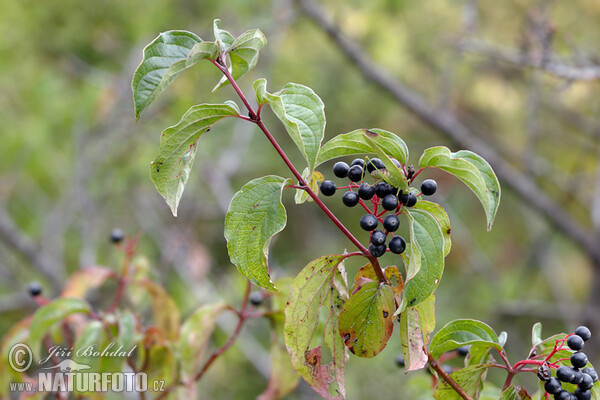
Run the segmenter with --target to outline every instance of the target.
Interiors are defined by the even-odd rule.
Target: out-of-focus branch
[[[437,109],[430,104],[419,94],[410,87],[391,76],[387,71],[376,65],[356,43],[349,40],[339,31],[338,27],[328,21],[323,10],[311,0],[296,0],[305,14],[320,28],[327,33],[336,45],[361,72],[365,78],[378,86],[388,93],[423,122],[458,145],[476,152],[489,162],[505,185],[510,188],[523,199],[525,203],[538,212],[581,247],[593,260],[600,261],[600,248],[590,231],[581,225],[570,216],[559,203],[550,197],[531,180],[508,162],[491,146],[475,134],[452,114],[446,111]],[[594,265],[600,265],[599,261]]]
[[[460,51],[467,53],[482,55],[492,59],[504,62],[520,67],[530,67],[539,69],[556,77],[573,81],[582,80],[595,80],[600,79],[600,66],[588,63],[592,65],[580,66],[572,65],[566,61],[557,61],[552,59],[551,56],[545,57],[540,57],[512,48],[497,45],[493,45],[485,41],[470,38],[466,38],[459,41],[457,46]]]

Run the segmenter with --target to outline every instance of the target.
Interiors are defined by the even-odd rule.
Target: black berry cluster
[[[402,207],[412,207],[418,202],[418,195],[412,189],[405,192],[380,179],[388,174],[383,162],[378,158],[363,159],[357,158],[350,165],[342,161],[336,163],[333,167],[333,172],[336,177],[349,179],[350,183],[346,186],[338,187],[334,181],[326,180],[320,184],[320,192],[327,197],[335,194],[337,190],[346,189],[342,197],[342,203],[348,207],[353,207],[359,204],[368,212],[360,218],[360,225],[362,229],[371,233],[368,249],[370,254],[375,257],[384,255],[387,249],[396,254],[402,254],[406,248],[405,239],[401,236],[392,234],[399,228],[399,220],[398,215],[402,213]],[[437,183],[431,179],[426,179],[421,186],[421,195],[433,195],[437,188]],[[400,169],[405,170],[397,160],[391,159]],[[369,177],[375,179],[372,183],[367,181]],[[412,172],[407,173],[407,177],[415,172],[409,168]],[[381,222],[383,230],[377,229]],[[386,244],[389,234],[393,235]]]
[[[549,394],[553,395],[555,400],[591,400],[591,389],[593,385],[598,379],[598,375],[594,369],[586,366],[588,362],[587,356],[581,351],[584,346],[584,342],[591,338],[591,332],[586,326],[580,326],[575,330],[574,334],[568,336],[566,340],[567,345],[570,349],[576,351],[571,355],[570,360],[572,367],[566,366],[560,366],[556,371],[556,377],[549,377],[544,384],[545,391]],[[577,385],[577,389],[572,393],[562,388],[562,383],[568,383]]]

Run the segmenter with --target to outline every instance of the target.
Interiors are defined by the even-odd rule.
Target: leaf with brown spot
[[[383,350],[393,331],[393,314],[396,308],[393,291],[390,286],[374,281],[370,281],[358,286],[344,306],[340,315],[340,333],[345,340],[346,347],[357,356],[369,358],[373,357]]]
[[[402,299],[402,292],[404,285],[403,278],[397,267],[393,265],[383,268],[384,274],[390,283],[397,303],[399,305]],[[357,286],[369,280],[374,281],[378,281],[378,278],[371,264],[369,263],[360,268],[357,272],[354,279],[355,284],[351,290],[351,292],[355,292]]]

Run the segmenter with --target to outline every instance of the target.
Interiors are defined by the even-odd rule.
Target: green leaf
[[[477,320],[465,319],[459,319],[450,322],[443,327],[434,337],[430,345],[429,351],[434,358],[449,350],[455,349],[464,345],[483,344],[497,349],[502,352],[502,348],[499,342],[498,337],[494,331],[486,324]]]
[[[271,238],[285,227],[287,219],[285,208],[281,202],[282,192],[285,185],[290,183],[290,180],[275,176],[268,176],[252,180],[241,188],[232,199],[225,221],[225,235],[231,262],[237,266],[238,270],[255,284],[269,290],[277,290],[270,279],[268,264],[268,248]]]
[[[152,305],[152,313],[154,325],[158,328],[164,337],[168,340],[173,341],[177,339],[179,334],[180,320],[180,312],[174,300],[163,287],[149,280],[145,280],[138,283],[146,289]]]
[[[420,159],[419,164],[421,168],[434,167],[439,168],[452,174],[461,180],[473,191],[480,201],[486,213],[488,231],[491,229],[499,204],[501,196],[501,190],[497,177],[487,162],[482,158],[476,154],[470,151],[464,150],[453,153],[447,148],[443,146],[439,146],[426,149]]]
[[[367,154],[376,153],[374,143],[391,158],[396,158],[402,165],[406,164],[409,155],[408,148],[403,140],[393,133],[380,129],[372,128],[370,129],[359,129],[343,134],[337,135],[323,146],[319,152],[317,160],[317,165],[334,158],[350,155],[359,154]]]
[[[532,346],[536,346],[542,343],[541,332],[542,334],[542,326],[541,322],[538,322],[533,325],[532,330]]]
[[[318,182],[321,182],[325,180],[325,178],[323,174],[317,171],[313,171],[312,176],[309,175],[309,169],[305,168],[302,174],[302,176],[305,180],[313,192],[318,195],[319,191],[319,187]],[[295,200],[296,204],[302,204],[308,200],[309,202],[313,202],[312,198],[308,194],[306,190],[300,189],[296,189]]]
[[[431,202],[424,200],[420,200],[414,205],[412,209],[416,209],[424,211],[428,213],[434,217],[440,227],[444,240],[444,258],[448,255],[451,249],[451,229],[450,225],[449,218],[445,210],[439,204]]]
[[[380,353],[385,347],[393,332],[394,312],[396,307],[394,299],[394,294],[390,286],[374,281],[368,281],[357,286],[344,306],[339,317],[339,329],[346,345],[352,353],[360,357],[370,358]]]
[[[457,384],[468,394],[474,399],[478,399],[484,384],[489,366],[483,365],[473,365],[451,373],[450,375]],[[441,379],[433,397],[437,400],[461,400],[462,398],[451,386]]]
[[[181,327],[180,331],[179,348],[179,354],[181,362],[181,373],[185,383],[198,372],[198,368],[202,360],[210,338],[214,330],[217,318],[226,308],[226,304],[222,303],[216,303],[202,306],[189,316]]]
[[[132,87],[135,109],[136,121],[142,112],[181,72],[205,58],[215,58],[217,47],[215,43],[203,42],[201,38],[191,32],[174,30],[162,33],[149,44],[143,51],[143,59],[133,75]]]
[[[259,29],[254,29],[245,32],[237,38],[232,44],[228,53],[231,65],[229,68],[232,77],[237,80],[243,76],[256,65],[259,57],[259,51],[266,45],[267,41],[263,33]],[[230,83],[224,75],[213,90],[214,91]]]
[[[410,259],[407,268],[406,281],[404,289],[404,297],[401,309],[407,306],[414,306],[428,298],[435,290],[439,284],[444,268],[444,237],[437,220],[431,213],[418,209],[412,208],[406,213],[410,223]]]
[[[285,309],[285,342],[294,367],[321,397],[338,400],[345,398],[345,378],[344,373],[346,358],[346,349],[341,336],[338,323],[344,300],[337,288],[336,282],[342,280],[345,273],[342,262],[345,256],[341,255],[327,255],[314,260],[307,265],[298,275],[295,279],[290,292],[288,303]],[[315,341],[319,326],[324,324],[323,343],[327,348],[331,359],[330,364],[322,364],[322,344],[311,348],[311,342]],[[327,310],[326,321],[319,325],[319,315],[322,309]]]
[[[294,83],[288,83],[279,92],[272,94],[267,91],[266,87],[267,83],[266,79],[258,79],[253,85],[259,104],[269,104],[275,114],[285,126],[288,133],[300,150],[307,161],[310,173],[314,170],[317,156],[324,134],[326,122],[323,102],[313,90],[303,85]]]
[[[72,314],[79,313],[84,313],[89,314],[91,309],[88,303],[82,299],[61,297],[38,309],[35,313],[30,326],[30,339],[33,351],[38,357],[40,353],[41,342],[52,326]]]
[[[197,151],[197,143],[201,135],[209,131],[214,124],[224,118],[238,116],[238,111],[229,104],[202,104],[191,107],[177,124],[164,130],[161,137],[159,153],[151,165],[151,177],[159,193],[164,197],[174,216],[176,216],[178,205],[186,185]]]
[[[233,35],[229,32],[218,27],[220,23],[220,19],[215,19],[213,22],[213,28],[215,40],[219,47],[219,53],[223,54],[227,53],[230,49],[235,39]]]
[[[100,346],[104,345],[106,333],[105,332],[104,327],[101,321],[90,321],[85,327],[81,333],[77,338],[74,345],[73,360],[79,363],[92,367],[90,371],[99,372],[99,365],[102,357],[95,356],[85,351],[90,348],[94,351],[98,351]]]
[[[500,400],[531,400],[530,396],[524,388],[513,384],[503,391],[499,399]]]
[[[432,294],[430,297],[415,307],[407,307],[402,313],[400,319],[400,332],[402,351],[405,362],[406,372],[421,369],[427,364],[427,356],[423,350],[429,343],[429,338],[431,333],[435,327],[435,298]]]

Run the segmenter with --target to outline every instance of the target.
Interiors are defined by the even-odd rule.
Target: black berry
[[[387,215],[383,221],[383,228],[389,232],[394,232],[398,229],[399,225],[399,219],[396,215],[393,214]]]
[[[557,394],[561,389],[561,385],[560,381],[553,377],[544,384],[544,386],[545,390],[550,394]]]
[[[386,251],[386,246],[385,244],[379,245],[375,245],[371,243],[368,248],[370,254],[374,257],[381,257]]]
[[[355,165],[351,167],[350,168],[348,172],[348,177],[351,181],[356,182],[362,180],[363,172],[363,168],[359,165]]]
[[[561,390],[556,394],[554,395],[554,399],[557,400],[571,400],[571,393],[565,390]]]
[[[582,372],[575,368],[573,368],[573,371],[575,375],[571,383],[576,384],[576,385],[581,383],[582,382],[584,378],[583,377],[584,374]]]
[[[360,158],[356,158],[358,159],[355,159],[351,162],[350,167],[357,165],[363,168],[365,164],[364,160]]]
[[[264,297],[263,298],[263,293],[259,291],[255,291],[255,292],[250,293],[249,298],[250,303],[255,306],[259,306],[262,304]]]
[[[577,351],[581,350],[584,346],[584,341],[580,336],[576,335],[571,335],[567,340],[567,344],[569,348],[575,351]]]
[[[594,382],[598,380],[598,375],[596,371],[592,368],[591,367],[587,367],[582,370],[583,373],[587,374],[592,378]]]
[[[370,242],[375,245],[380,245],[384,244],[386,239],[386,235],[381,231],[379,230],[375,230],[371,235],[371,237]]]
[[[382,181],[383,182],[378,182],[375,186],[375,191],[376,195],[380,198],[384,198],[387,194],[392,194],[393,189],[391,185],[387,183]]]
[[[376,217],[371,214],[367,214],[360,218],[360,225],[362,229],[366,231],[370,231],[374,230],[377,226],[378,225],[378,221]]]
[[[114,228],[111,232],[110,237],[110,241],[113,243],[120,243],[124,238],[124,234],[122,230],[118,228]]]
[[[556,374],[557,379],[563,382],[571,383],[575,378],[575,372],[570,368],[566,366],[562,366],[557,369]]]
[[[333,167],[333,172],[336,177],[341,178],[346,178],[348,174],[348,172],[350,168],[346,162],[340,161],[341,162],[336,162]]]
[[[396,209],[398,205],[398,201],[397,197],[392,194],[387,194],[382,200],[382,204],[381,202],[382,207],[386,210],[391,211]]]
[[[361,199],[366,200],[370,200],[375,194],[375,188],[371,185],[367,183],[363,183],[359,186],[358,190],[358,194]]]
[[[343,204],[347,206],[348,207],[354,207],[359,201],[359,195],[355,192],[352,191],[348,191],[343,195],[342,200]]]
[[[591,376],[587,375],[589,374],[582,373],[583,377],[583,381],[578,384],[579,388],[583,390],[584,391],[591,389],[594,383],[594,381]]]
[[[381,170],[385,169],[385,166],[383,162],[378,158],[373,158],[368,161],[366,167],[368,172],[370,173],[376,170]]]
[[[450,365],[444,364],[441,366],[444,371],[448,374],[450,374],[455,371],[453,369]]]
[[[398,354],[395,358],[395,362],[398,367],[404,367],[405,365],[405,361],[402,355],[403,354]]]
[[[471,346],[469,345],[464,345],[466,346],[462,346],[456,349],[457,353],[461,356],[463,356],[463,357],[468,355]]]
[[[401,164],[397,159],[393,158],[391,159],[395,166],[399,167],[397,168],[402,168],[402,165]]]
[[[583,368],[588,362],[588,360],[586,354],[582,352],[577,352],[573,354],[572,354],[570,359],[573,366],[577,368]]]
[[[423,181],[421,185],[421,192],[425,195],[429,196],[434,194],[435,193],[437,188],[437,184],[435,180],[431,179],[426,179],[428,180]]]
[[[575,335],[577,335],[583,339],[585,341],[589,340],[591,337],[591,333],[589,329],[585,326],[579,326],[575,331]]]
[[[42,287],[40,283],[38,282],[31,282],[28,286],[28,291],[30,295],[34,297],[39,296],[42,292]]]
[[[411,207],[415,205],[417,202],[417,198],[415,194],[411,192],[400,195],[401,196],[402,205],[403,204],[407,207]]]
[[[403,237],[399,236],[394,236],[389,242],[388,246],[389,246],[391,252],[395,253],[396,254],[400,254],[404,252],[406,248],[406,243]]]
[[[333,181],[329,180],[325,180],[325,181],[321,183],[320,188],[321,193],[326,196],[331,196],[335,194],[337,188],[335,183]]]
[[[591,393],[588,389],[584,391],[579,388],[578,387],[573,393],[577,399],[578,400],[591,400]]]

